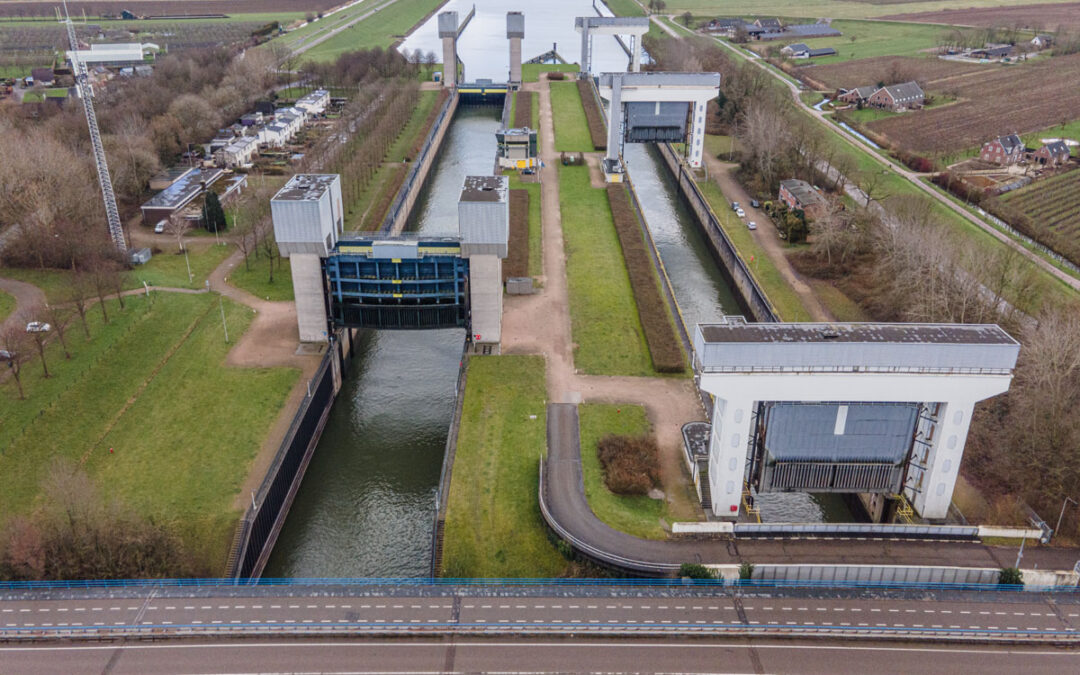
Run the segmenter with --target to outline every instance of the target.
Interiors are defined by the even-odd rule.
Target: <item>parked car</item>
[[[535,174],[535,170],[531,168],[527,168],[521,171],[522,175],[533,175]]]
[[[739,202],[735,201],[734,200],[731,204],[731,207],[734,212],[735,211],[739,210],[740,206]]]
[[[10,361],[12,358],[12,353],[7,350],[0,349],[0,361]]]
[[[47,323],[36,321],[31,321],[26,326],[26,333],[43,333],[51,331],[51,325]]]
[[[759,201],[755,200],[751,200],[751,207],[756,209],[761,207],[759,206],[761,206]]]
[[[756,222],[754,221],[747,221],[747,226],[749,230],[756,230]]]
[[[737,216],[741,218],[745,217],[745,213],[743,209],[741,208],[737,208],[735,212]]]
[[[167,219],[163,219],[156,224],[154,228],[154,232],[158,234],[164,233],[168,223]]]

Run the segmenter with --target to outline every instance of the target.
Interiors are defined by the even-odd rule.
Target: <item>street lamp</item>
[[[1059,517],[1052,535],[1056,536],[1060,527],[1065,509],[1068,503],[1078,504],[1078,502],[1070,497],[1066,496],[1064,501],[1060,512]]]

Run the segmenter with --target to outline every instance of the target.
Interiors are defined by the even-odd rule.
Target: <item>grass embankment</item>
[[[660,286],[660,281],[650,255],[627,189],[623,184],[609,184],[606,190],[621,250],[626,263],[633,293],[654,368],[657,372],[672,373],[684,373],[686,364],[683,350],[675,331],[673,318]]]
[[[269,259],[260,253],[257,259],[253,253],[248,256],[248,267],[240,263],[230,271],[226,279],[228,283],[236,287],[247,291],[260,298],[272,301],[294,301],[290,263],[288,259],[277,257],[273,258],[273,282],[270,281]]]
[[[377,46],[388,47],[400,39],[416,24],[443,4],[444,0],[410,0],[406,2],[394,2],[321,43],[313,47],[302,55],[303,60],[332,61],[344,52]],[[286,36],[291,44],[297,44],[299,39],[308,35],[325,34],[339,24],[332,21],[339,15],[335,15],[306,27]],[[367,13],[372,7],[371,3],[363,3],[347,11],[352,15]]]
[[[543,274],[542,259],[543,248],[542,237],[541,204],[541,184],[537,182],[523,182],[517,172],[508,172],[511,189],[520,189],[527,190],[529,195],[528,216],[528,276],[538,276]]]
[[[575,366],[582,372],[601,375],[634,375],[649,376],[654,374],[625,263],[621,252],[605,191],[591,188],[588,168],[584,166],[558,166],[563,235],[567,256],[567,272]]]
[[[0,520],[30,510],[51,460],[59,455],[83,466],[107,495],[119,497],[141,514],[175,524],[189,547],[212,573],[220,571],[239,511],[233,505],[252,461],[296,379],[296,372],[288,369],[241,369],[222,366],[226,354],[252,320],[249,309],[227,301],[223,304],[232,344],[225,344],[217,296],[157,293],[149,307],[146,297],[129,298],[123,312],[115,300],[106,301],[111,322],[104,325],[99,307],[90,309],[91,339],[87,341],[76,316],[67,336],[72,359],[66,361],[57,339],[50,341],[46,351],[52,377],[45,379],[38,359],[25,363],[23,373],[27,399],[18,401],[11,378],[1,386],[5,412],[0,425]]]
[[[598,442],[608,434],[638,436],[650,433],[651,427],[643,407],[631,405],[584,404],[579,407],[583,479],[586,497],[591,508],[600,520],[615,529],[639,537],[654,539],[665,539],[666,533],[661,522],[667,515],[666,500],[656,500],[643,495],[631,496],[614,494],[604,484],[603,469],[598,457]]]
[[[188,243],[188,258],[186,263],[184,255],[177,254],[174,246],[153,256],[147,265],[137,266],[126,272],[122,288],[126,290],[143,288],[143,282],[155,286],[196,289],[203,289],[209,275],[231,252],[232,246],[209,243]],[[65,302],[71,283],[73,273],[68,270],[48,269],[6,268],[0,271],[0,276],[30,283],[41,289],[49,302]],[[191,267],[192,281],[188,276],[188,263]]]
[[[627,16],[631,17],[638,16],[645,16],[645,12],[639,4],[634,0],[602,0],[605,5],[611,10],[614,15],[619,16]]]
[[[592,88],[591,80],[578,80],[577,84],[583,107],[585,112],[590,136],[593,146],[598,150],[605,150],[607,146],[607,129],[604,117]]]
[[[14,311],[16,304],[14,297],[7,293],[0,290],[0,323],[4,320]]]
[[[540,77],[540,73],[549,72],[575,73],[580,72],[580,67],[573,62],[568,64],[522,64],[522,74],[523,82],[538,82]]]
[[[539,461],[546,451],[545,365],[542,356],[491,356],[470,358],[459,436],[450,489],[444,538],[443,577],[554,577],[564,572],[567,562],[550,542],[537,502]]]
[[[588,123],[576,82],[565,81],[561,82],[550,82],[550,91],[555,137],[555,149],[559,152],[593,152],[595,148],[591,141]]]

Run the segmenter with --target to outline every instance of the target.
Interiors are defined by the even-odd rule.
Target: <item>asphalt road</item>
[[[0,639],[39,637],[262,635],[466,634],[515,635],[583,634],[654,635],[811,635],[926,639],[1061,639],[1080,642],[1080,594],[847,591],[784,589],[741,591],[720,587],[580,586],[434,586],[418,585],[380,586],[225,587],[201,589],[172,588],[117,592],[14,593],[0,599]]]
[[[982,647],[942,648],[900,644],[851,645],[796,642],[726,641],[526,641],[402,641],[209,642],[71,645],[0,648],[0,669],[31,675],[62,672],[74,675],[108,673],[112,675],[178,673],[243,673],[286,672],[423,674],[492,672],[529,673],[600,672],[611,673],[761,673],[819,675],[842,673],[959,673],[976,669],[981,674],[1059,675],[1080,670],[1080,651]]]

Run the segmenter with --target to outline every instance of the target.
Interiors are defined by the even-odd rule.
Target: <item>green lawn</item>
[[[394,42],[399,39],[426,15],[440,6],[444,0],[409,0],[405,2],[396,2],[317,45],[302,55],[303,60],[332,61],[344,52],[377,46],[388,47]],[[372,5],[367,2],[355,7],[357,13],[367,12]],[[324,20],[317,22],[311,27],[320,30],[325,30]]]
[[[893,1],[883,0],[854,1],[848,0],[670,0],[665,11],[669,14],[679,14],[688,9],[696,15],[733,16],[751,17],[757,16],[805,17],[812,21],[819,17],[854,19],[888,15],[976,7],[997,7],[1005,4],[1000,0],[965,0],[959,4],[954,0]],[[1048,0],[1052,2],[1064,2],[1068,0]]]
[[[633,0],[603,0],[603,2],[612,12],[615,16],[644,16],[645,12],[639,4]]]
[[[868,107],[868,108],[848,110],[842,113],[857,123],[866,123],[880,119],[884,119],[898,115],[899,113]]]
[[[567,257],[567,271],[575,365],[582,372],[601,375],[654,375],[651,362],[605,191],[591,188],[587,166],[558,166],[562,226]]]
[[[249,269],[242,264],[238,264],[228,275],[227,282],[232,285],[247,291],[258,297],[272,301],[293,301],[294,297],[289,259],[274,257],[273,283],[270,279],[269,261],[261,252],[257,259],[253,254],[249,256]]]
[[[711,181],[703,181],[698,185],[728,237],[777,312],[783,321],[807,321],[811,318],[800,299],[775,266],[763,247],[759,245],[746,225],[732,215],[728,201],[715,183]],[[759,223],[759,227],[774,227],[770,222]]]
[[[550,90],[555,138],[555,149],[559,152],[591,152],[595,150],[591,138],[579,91],[575,81],[550,82]]]
[[[831,25],[841,32],[841,36],[804,39],[775,40],[770,43],[780,46],[793,42],[803,42],[812,48],[831,47],[836,49],[838,55],[818,57],[808,60],[816,65],[824,65],[852,60],[893,55],[917,56],[921,51],[935,47],[945,28],[934,24],[847,20],[836,20]]]
[[[526,189],[529,193],[529,254],[528,271],[530,276],[538,276],[543,274],[542,261],[542,247],[541,198],[541,185],[537,182],[522,182],[516,172],[508,172],[511,189]]]
[[[15,515],[30,509],[51,459],[60,455],[84,466],[106,494],[120,497],[142,514],[175,523],[187,543],[212,574],[220,571],[239,511],[232,505],[256,454],[298,374],[289,369],[236,369],[222,366],[230,345],[224,343],[218,296],[156,292],[149,306],[146,297],[130,298],[123,312],[115,300],[108,301],[111,323],[104,325],[97,307],[90,312],[92,339],[86,342],[76,318],[68,334],[72,360],[64,360],[57,341],[50,342],[47,352],[52,377],[44,380],[38,360],[23,366],[27,400],[17,401],[10,378],[2,387],[5,413],[0,428],[0,514]],[[233,345],[251,321],[250,310],[225,300],[224,309]]]
[[[523,82],[538,82],[540,72],[556,72],[575,73],[580,72],[580,68],[578,64],[572,63],[567,64],[522,64],[522,74]]]
[[[188,245],[187,262],[184,255],[177,253],[175,247],[171,247],[153,256],[147,264],[133,268],[129,275],[135,282],[127,284],[134,288],[139,288],[144,280],[148,285],[200,289],[205,287],[205,282],[208,277],[234,249],[230,244],[201,243]],[[193,280],[189,281],[188,264],[189,263]]]
[[[704,143],[706,151],[714,156],[727,160],[730,156],[734,142],[731,136],[715,135],[706,135]]]
[[[16,305],[14,297],[7,293],[0,290],[0,322],[7,318],[15,309]]]
[[[566,570],[567,562],[550,542],[540,511],[537,497],[539,461],[546,451],[546,399],[544,358],[539,356],[470,356],[467,383],[447,508],[442,572],[444,577],[554,577]]]
[[[667,537],[660,520],[667,517],[666,501],[652,499],[647,496],[634,496],[618,495],[610,491],[603,482],[603,470],[598,457],[597,448],[598,442],[608,434],[638,436],[650,433],[651,427],[643,407],[634,405],[583,404],[579,407],[582,461],[582,467],[586,497],[592,510],[600,520],[615,529],[639,537],[654,539],[663,539]]]

